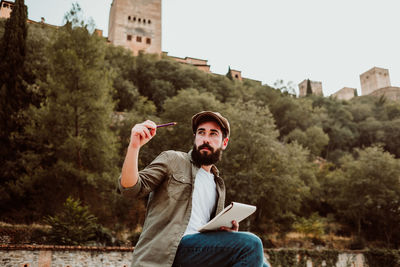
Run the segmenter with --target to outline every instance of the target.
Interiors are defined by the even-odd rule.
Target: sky
[[[362,95],[359,75],[375,66],[388,69],[392,86],[400,86],[400,0],[230,0],[162,0],[162,50],[173,56],[207,59],[213,73],[226,74],[229,66],[233,69],[242,71],[242,77],[258,80],[271,86],[278,80],[282,80],[286,83],[292,82],[298,91],[297,85],[305,79],[322,82],[324,96],[328,96],[344,87],[358,88],[358,95]],[[108,24],[109,12],[112,0],[25,0],[28,10],[28,18],[39,22],[42,16],[48,24],[62,25],[64,14],[69,11],[73,3],[79,3],[86,17],[94,20],[96,27],[103,30],[104,36],[108,36]]]

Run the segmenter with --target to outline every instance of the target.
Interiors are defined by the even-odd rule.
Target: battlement
[[[372,92],[381,88],[387,87],[391,87],[389,73],[388,69],[374,67],[369,70],[365,72],[360,75],[360,79],[362,95],[368,95],[372,93]]]

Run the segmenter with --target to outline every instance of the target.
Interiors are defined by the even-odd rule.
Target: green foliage
[[[307,98],[295,98],[293,85],[280,80],[272,87],[247,80],[234,82],[224,75],[208,74],[164,56],[141,54],[137,56],[122,48],[106,44],[105,40],[92,34],[92,22],[84,22],[81,8],[76,4],[66,16],[66,25],[57,30],[34,24],[30,25],[26,36],[22,9],[16,7],[10,20],[0,20],[2,69],[11,63],[15,71],[2,71],[1,77],[15,83],[14,88],[0,83],[1,114],[3,121],[1,145],[0,215],[4,221],[32,222],[61,210],[63,201],[70,195],[88,205],[101,223],[119,231],[124,228],[136,229],[144,222],[145,202],[123,199],[115,193],[115,183],[125,155],[131,129],[134,124],[149,119],[159,123],[177,121],[179,125],[158,130],[156,137],[141,150],[139,165],[144,168],[161,151],[171,149],[188,151],[192,146],[191,116],[202,110],[216,110],[225,115],[231,123],[232,133],[229,145],[218,167],[227,184],[227,201],[241,201],[258,205],[257,213],[240,226],[266,235],[277,231],[281,237],[291,230],[296,218],[304,218],[296,223],[304,228],[313,221],[312,214],[316,212],[322,217],[332,216],[341,222],[349,235],[356,233],[358,238],[393,247],[400,246],[398,185],[400,149],[400,103],[381,98],[363,96],[344,101],[312,95],[311,82],[307,81]],[[106,228],[97,227],[97,240],[109,245],[111,234]],[[20,8],[23,1],[15,1]]]
[[[314,213],[308,218],[301,217],[297,219],[293,226],[293,229],[298,232],[303,234],[306,237],[321,238],[324,233],[325,225],[326,227],[325,222],[317,213]]]
[[[107,66],[110,71],[112,79],[113,89],[113,99],[116,103],[115,110],[120,112],[125,111],[129,111],[133,109],[137,98],[139,97],[139,93],[136,86],[133,81],[133,77],[135,69],[135,59],[130,51],[127,50],[122,47],[108,46],[107,45],[105,59]]]
[[[307,191],[303,179],[304,172],[302,168],[307,165],[308,153],[296,144],[285,145],[277,141],[278,134],[274,126],[272,116],[267,107],[258,107],[252,102],[235,104],[224,112],[231,122],[232,128],[231,141],[227,149],[221,165],[227,186],[227,193],[228,201],[233,200],[256,204],[258,208],[256,214],[253,218],[252,229],[260,232],[289,229],[287,225],[291,225],[292,214],[298,211],[302,199]]]
[[[40,81],[39,85],[46,95],[39,107],[31,106],[24,114],[29,119],[24,128],[24,132],[14,137],[24,141],[28,149],[21,151],[18,160],[20,165],[24,168],[17,181],[8,186],[12,194],[14,208],[25,210],[31,210],[31,218],[37,219],[44,215],[54,213],[68,195],[78,196],[85,203],[93,203],[102,202],[107,199],[113,188],[113,178],[117,175],[116,160],[116,141],[114,133],[110,129],[113,106],[111,95],[112,90],[109,71],[103,66],[106,45],[99,37],[90,34],[86,28],[77,27],[73,28],[68,22],[64,27],[59,29],[47,51],[49,68],[45,81]],[[95,211],[106,216],[107,210],[107,205],[96,205]]]
[[[97,223],[97,218],[89,212],[88,206],[82,206],[80,201],[72,198],[68,197],[64,204],[64,209],[58,214],[54,216],[49,216],[44,219],[51,226],[51,230],[49,234],[49,239],[56,244],[71,245],[82,245],[95,238]]]
[[[297,128],[288,134],[285,139],[289,141],[296,141],[304,147],[309,149],[311,154],[315,156],[319,156],[323,150],[325,146],[327,146],[329,142],[329,135],[325,134],[322,128],[316,126],[312,126],[305,131],[303,131]]]
[[[281,79],[279,80],[277,80],[274,84],[274,88],[278,89],[279,90],[283,93],[287,95],[296,96],[295,86],[293,82],[290,82],[292,81],[286,83]]]
[[[9,19],[6,20],[4,27],[4,33],[0,41],[0,164],[2,167],[0,171],[0,185],[3,186],[8,182],[12,182],[15,178],[12,173],[14,169],[9,167],[12,163],[18,157],[17,148],[13,142],[12,137],[14,132],[21,132],[22,125],[22,121],[20,117],[20,112],[24,110],[29,104],[29,95],[23,83],[24,71],[24,65],[26,54],[26,48],[27,28],[26,24],[27,16],[27,11],[23,0],[16,0]]]
[[[47,242],[46,238],[48,234],[50,227],[46,226],[36,225],[16,225],[10,224],[0,223],[0,229],[1,243],[4,244],[44,244]]]
[[[400,212],[398,208],[400,201],[400,160],[394,158],[394,156],[379,147],[371,147],[363,150],[357,150],[357,157],[347,156],[342,159],[342,167],[336,178],[336,185],[339,189],[335,197],[332,197],[331,202],[337,207],[339,214],[356,228],[358,235],[361,235],[368,239],[376,238],[386,242],[388,246],[394,241],[393,238],[399,235],[397,226],[400,222]]]
[[[2,151],[9,148],[9,140],[11,132],[17,130],[18,124],[15,117],[20,110],[24,108],[29,104],[28,100],[29,96],[25,88],[22,83],[24,72],[24,65],[26,53],[27,25],[26,27],[27,14],[27,10],[24,4],[24,0],[16,0],[14,7],[9,19],[5,22],[5,31],[0,42],[0,104],[1,130],[0,134],[1,150],[1,161],[3,162],[6,153],[11,151]]]
[[[5,31],[1,41],[0,60],[0,79],[1,85],[6,84],[8,90],[9,90],[15,94],[14,90],[16,85],[20,80],[23,73],[23,65],[25,60],[26,50],[27,26],[26,27],[27,14],[27,10],[23,0],[16,0],[9,19],[5,22]],[[13,101],[10,96],[8,100],[13,102],[9,103],[19,105],[18,101],[21,101],[19,94],[13,96],[17,99]],[[15,101],[18,103],[13,103]]]

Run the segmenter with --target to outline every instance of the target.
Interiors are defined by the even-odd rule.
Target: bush
[[[57,244],[70,245],[82,245],[91,240],[94,240],[96,236],[96,232],[98,227],[96,223],[97,219],[94,215],[90,214],[89,210],[87,206],[81,206],[81,202],[70,197],[69,196],[64,204],[64,210],[59,214],[53,217],[49,216],[45,218],[46,222],[51,225],[51,230],[49,234],[49,240]]]
[[[313,213],[309,218],[301,218],[297,219],[295,223],[293,224],[293,228],[298,232],[304,234],[305,238],[310,236],[315,239],[321,239],[321,237],[324,233],[325,226],[325,222],[317,213]]]
[[[48,234],[49,229],[43,226],[37,225],[20,225],[0,224],[0,244],[46,244],[46,238]]]
[[[113,246],[115,242],[113,242],[113,238],[112,234],[108,228],[101,226],[103,225],[98,224],[96,227],[94,238],[94,239],[98,245],[99,244],[105,246]]]

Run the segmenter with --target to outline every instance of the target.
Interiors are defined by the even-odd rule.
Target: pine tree
[[[75,200],[71,197],[68,197],[63,205],[63,209],[56,216],[49,216],[44,219],[51,226],[51,230],[49,234],[50,241],[56,244],[69,245],[83,245],[94,238],[97,226],[97,218],[91,214],[87,206],[82,206],[80,200]]]
[[[26,174],[22,174],[13,190],[22,198],[24,205],[21,209],[26,209],[35,215],[35,219],[40,219],[43,215],[52,214],[58,210],[68,195],[78,198],[85,204],[92,204],[93,209],[107,209],[105,198],[109,198],[114,185],[114,180],[117,166],[116,161],[116,142],[115,135],[111,130],[113,109],[111,73],[107,70],[104,63],[106,44],[102,39],[95,35],[90,33],[86,27],[73,27],[72,23],[67,22],[65,26],[59,29],[48,51],[49,61],[49,71],[46,81],[39,84],[42,89],[47,92],[47,97],[40,107],[31,106],[27,113],[31,119],[30,125],[25,126],[23,138],[28,142],[31,149],[22,153],[21,160],[25,162]]]
[[[228,73],[227,71],[226,77],[227,77],[231,80],[233,80],[232,74],[230,66],[229,65]]]
[[[307,79],[307,85],[306,92],[306,96],[312,95],[312,90],[311,83],[309,79]]]
[[[0,163],[3,167],[6,160],[14,160],[16,149],[11,146],[11,133],[17,130],[21,126],[18,120],[17,114],[29,104],[29,97],[23,84],[24,63],[26,52],[26,48],[27,28],[26,24],[27,16],[27,10],[23,0],[16,0],[10,17],[5,24],[5,31],[0,43],[0,133]],[[0,170],[0,174],[2,181],[6,180],[6,175],[4,170]]]

